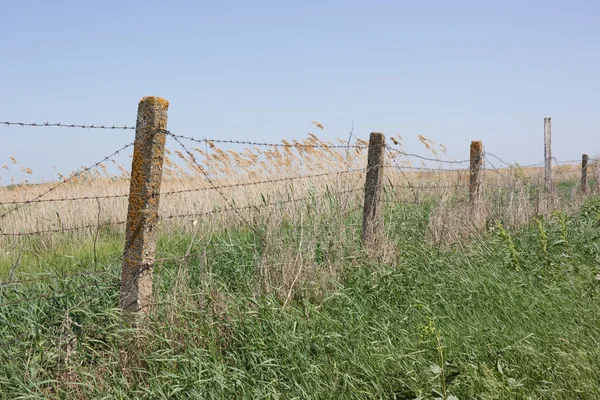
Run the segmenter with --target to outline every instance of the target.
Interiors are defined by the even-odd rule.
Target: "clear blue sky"
[[[0,120],[110,124],[134,124],[138,100],[150,94],[170,100],[169,128],[175,132],[202,137],[275,141],[302,137],[316,130],[309,122],[314,119],[325,125],[324,138],[346,137],[353,119],[357,136],[367,138],[370,131],[404,135],[408,151],[426,153],[416,138],[418,133],[448,147],[449,157],[467,159],[470,140],[483,139],[486,149],[512,162],[531,163],[543,159],[543,117],[553,118],[553,154],[560,159],[580,158],[581,153],[600,154],[600,1],[546,1],[258,1],[49,1],[3,0],[1,9]],[[22,165],[32,168],[38,180],[53,176],[52,165],[65,172],[97,160],[134,138],[132,132],[105,132],[76,130],[1,128],[0,165],[14,155]],[[1,169],[0,184],[8,184],[6,171]]]

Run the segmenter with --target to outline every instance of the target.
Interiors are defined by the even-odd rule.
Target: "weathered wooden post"
[[[470,202],[472,210],[476,203],[479,199],[480,189],[480,171],[482,166],[483,158],[482,154],[483,150],[482,141],[472,141],[470,147],[470,174],[469,197]]]
[[[588,157],[587,153],[582,155],[581,177],[581,191],[583,194],[587,194],[588,190],[588,182],[587,178],[588,166]]]
[[[600,168],[599,170],[600,164],[600,160],[597,158],[593,159],[592,160],[592,173],[594,181],[592,187],[593,193],[597,194],[600,193]]]
[[[120,306],[124,312],[124,319],[135,326],[137,317],[148,312],[151,303],[153,266],[155,261],[159,200],[166,137],[167,117],[169,102],[159,97],[143,97],[138,106],[138,110],[132,167],[126,230],[126,240],[123,259],[121,279]]]
[[[376,244],[381,234],[380,230],[382,225],[380,212],[381,188],[383,181],[385,145],[385,135],[381,133],[370,133],[365,188],[365,192],[363,216],[363,229],[362,238],[363,246],[367,249],[372,249]]]
[[[551,118],[547,117],[549,118],[544,118],[544,149],[545,171],[545,189],[549,194],[552,190],[552,167],[551,144]]]

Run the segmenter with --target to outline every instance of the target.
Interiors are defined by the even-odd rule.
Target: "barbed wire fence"
[[[477,197],[493,192],[494,201],[501,202],[506,191],[514,194],[516,186],[525,183],[528,189],[541,189],[544,162],[522,166],[505,160],[485,150],[481,154],[482,168],[478,178],[473,181],[474,160],[449,160],[406,152],[384,140],[380,155],[382,181],[372,189],[365,178],[374,169],[364,153],[371,148],[367,142],[359,139],[355,144],[332,144],[312,137],[301,142],[295,141],[278,143],[202,138],[174,133],[162,126],[151,130],[146,143],[140,143],[139,138],[57,182],[22,189],[19,194],[30,198],[6,200],[7,190],[0,199],[0,241],[2,249],[19,249],[19,244],[14,240],[38,237],[50,238],[88,231],[97,240],[99,232],[104,230],[135,226],[141,231],[157,224],[176,220],[189,221],[194,225],[200,220],[230,214],[229,223],[235,221],[258,235],[255,215],[294,204],[338,199],[342,196],[353,197],[355,205],[370,197],[390,206],[431,203],[444,199],[469,205],[473,203],[473,190],[477,190]],[[137,188],[145,203],[177,196],[206,194],[202,201],[190,197],[170,207],[162,207],[155,217],[143,212],[131,213],[132,204],[125,219],[125,199],[131,198],[134,185],[130,179],[120,185],[130,184],[130,191],[114,194],[81,194],[81,189],[65,191],[80,178],[133,147],[154,146],[157,133],[172,140],[181,151],[178,156],[199,179],[190,173],[184,183],[175,178],[166,182],[172,187],[155,193],[145,187],[152,182],[142,181],[144,187]],[[21,297],[17,288],[37,283],[70,280],[92,276],[117,275],[118,270],[95,267],[91,270],[58,273],[54,271],[29,275],[18,272],[23,248],[13,261],[7,279],[0,281],[0,308],[42,299],[50,301],[65,298],[66,293],[43,293]],[[553,161],[558,180],[576,179],[581,174],[580,191],[587,192],[588,167],[592,169],[594,192],[598,191],[598,160],[584,156],[585,160]],[[227,178],[225,155],[230,161],[244,152],[230,152],[217,148],[218,144],[245,146],[263,150],[250,151],[238,164],[255,162],[247,175]],[[136,130],[134,126],[49,123],[32,123],[0,121],[1,126],[111,130]],[[339,161],[343,156],[346,168],[322,172],[302,171],[302,163],[318,162],[319,156]],[[265,177],[255,172],[269,161],[285,164],[297,173]],[[44,222],[49,211],[32,212],[32,206],[62,205],[57,219]],[[272,188],[268,194],[259,191],[258,199],[252,201],[252,189],[260,186]],[[101,202],[107,202],[112,213],[103,220]],[[362,216],[379,215],[365,202]],[[67,223],[81,219],[85,208],[90,222],[81,224]],[[164,163],[169,164],[184,177],[183,168],[167,159]],[[127,263],[127,258],[121,254],[113,260],[113,264]],[[127,249],[140,232],[126,234],[132,237],[124,244]],[[136,264],[137,271],[132,280],[138,280],[145,270]],[[190,148],[194,144],[205,144],[205,150]],[[90,203],[98,205],[92,219]],[[166,260],[153,257],[152,264]],[[233,192],[239,189],[245,191],[236,197]],[[343,186],[339,184],[340,178],[348,178]],[[422,165],[412,165],[411,159],[419,161]],[[160,161],[162,170],[163,156],[151,160]],[[67,222],[61,214],[70,214]],[[316,189],[324,189],[324,194],[318,194]],[[185,221],[175,227],[186,227]],[[200,162],[196,153],[204,157]],[[134,151],[133,168],[136,168]],[[213,150],[212,159],[208,147]],[[378,191],[369,194],[365,190]],[[581,170],[576,167],[583,162]],[[185,260],[185,255],[176,259]]]

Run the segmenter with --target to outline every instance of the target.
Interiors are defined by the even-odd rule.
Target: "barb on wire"
[[[136,128],[133,126],[97,125],[91,124],[74,124],[52,123],[30,123],[16,122],[0,121],[0,125],[10,126],[33,127],[57,127],[72,128],[91,129],[114,130],[133,130]]]
[[[180,139],[187,140],[198,143],[210,143],[237,144],[256,146],[274,147],[291,148],[318,148],[341,149],[355,148],[358,149],[367,149],[369,145],[341,145],[319,144],[306,144],[296,143],[292,144],[278,143],[272,143],[248,141],[236,140],[210,139],[202,139],[181,135],[175,134],[169,131],[164,132],[175,139]]]
[[[450,169],[448,168],[435,168],[421,167],[417,167],[399,166],[396,161],[395,165],[389,165],[384,168],[390,168],[397,169],[401,171],[418,172],[424,171],[445,172],[467,172],[470,170],[463,168]]]
[[[134,142],[125,145],[108,156],[88,167],[86,167],[68,177],[50,188],[46,191],[32,199],[28,201],[21,203],[0,215],[0,219],[2,219],[11,213],[16,211],[26,205],[37,201],[43,197],[57,189],[59,187],[63,185],[77,177],[85,173],[98,166],[104,162],[119,154],[126,149],[134,145]]]
[[[393,185],[393,187],[398,188],[404,188],[425,189],[452,189],[462,187],[467,187],[470,185],[468,184],[463,184],[441,185],[414,185],[409,184],[405,185]]]
[[[390,151],[390,156],[392,156],[391,152],[392,150],[396,151],[398,155],[402,155],[404,156],[416,158],[426,161],[436,162],[448,164],[461,164],[468,163],[471,161],[469,160],[447,160],[427,157],[412,153],[407,153],[401,150],[392,149],[391,147],[386,144],[386,146]]]
[[[129,196],[129,194],[120,194],[118,195],[90,196],[75,197],[69,198],[62,198],[42,199],[34,200],[16,201],[0,202],[0,206],[8,205],[29,204],[39,203],[54,202],[64,202],[92,200],[114,199],[119,198],[125,198]]]

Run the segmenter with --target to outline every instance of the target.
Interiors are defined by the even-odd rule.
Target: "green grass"
[[[375,399],[411,399],[455,396],[460,399],[600,399],[600,254],[600,199],[592,199],[574,216],[558,212],[546,219],[538,219],[516,233],[494,223],[478,240],[445,250],[426,243],[428,207],[402,205],[386,210],[386,226],[398,256],[386,262],[368,258],[359,250],[360,212],[347,216],[343,243],[324,218],[312,228],[320,236],[303,261],[327,268],[332,262],[342,266],[340,273],[321,290],[311,286],[298,291],[286,305],[282,297],[260,291],[260,256],[267,250],[260,236],[242,229],[222,231],[200,239],[182,234],[161,237],[159,259],[190,252],[187,262],[163,261],[155,270],[156,308],[145,329],[137,333],[121,324],[118,313],[120,236],[106,233],[92,256],[89,243],[61,241],[61,252],[42,246],[22,260],[19,271],[55,270],[59,273],[102,268],[104,273],[0,287],[0,300],[5,303],[54,292],[53,299],[39,299],[0,307],[0,398],[122,398]],[[281,248],[296,248],[303,239],[290,223],[274,233]]]

